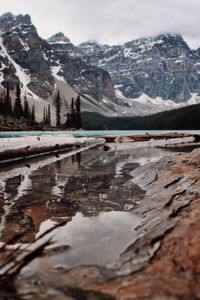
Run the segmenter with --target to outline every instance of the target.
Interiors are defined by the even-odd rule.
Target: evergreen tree
[[[34,126],[35,124],[35,106],[33,103],[32,107],[30,121],[31,126]]]
[[[0,98],[0,113],[1,115],[5,115],[5,106],[4,97],[3,93],[1,93]]]
[[[66,129],[70,128],[74,128],[76,129],[81,128],[82,124],[81,123],[81,100],[79,95],[76,100],[75,102],[73,98],[71,100],[70,112],[67,113],[67,119],[65,123],[65,127]]]
[[[82,125],[81,122],[81,102],[79,94],[76,100],[75,107],[76,105],[76,122],[75,126],[76,124],[75,128],[80,129]]]
[[[21,92],[20,85],[18,82],[16,90],[16,96],[14,108],[14,116],[18,119],[23,116],[23,109],[21,103]]]
[[[71,116],[69,112],[67,113],[67,117],[64,127],[65,125],[65,129],[67,129],[71,128]]]
[[[10,93],[9,81],[7,81],[6,86],[6,91],[4,103],[4,111],[5,115],[10,116],[12,116],[12,107]]]
[[[70,128],[76,128],[76,114],[74,104],[74,99],[72,98],[71,102],[70,117]]]
[[[61,114],[61,101],[59,89],[56,97],[56,127],[59,128],[61,127],[61,117],[60,112]]]
[[[23,114],[25,119],[29,120],[30,116],[30,110],[29,105],[27,99],[26,93],[25,92],[24,101],[24,114]]]
[[[45,109],[46,121],[46,125],[48,125],[48,108]]]
[[[46,109],[44,105],[43,110],[43,126],[47,125],[46,124]]]
[[[50,126],[51,126],[51,111],[50,104],[48,104],[47,117],[48,115],[47,120],[47,125]]]

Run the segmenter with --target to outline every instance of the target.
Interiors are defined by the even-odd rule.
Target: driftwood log
[[[199,142],[200,140],[200,136],[196,134],[184,133],[175,132],[163,133],[159,133],[149,134],[148,132],[145,134],[138,134],[118,135],[106,136],[102,136],[106,141],[106,143],[111,143],[118,142],[116,143],[130,142],[137,142],[154,140],[166,139],[179,138],[193,137],[194,138],[194,142]]]
[[[0,162],[4,162],[9,160],[24,159],[31,156],[37,156],[52,153],[56,153],[64,151],[71,149],[83,147],[88,146],[94,146],[103,143],[104,141],[103,139],[89,138],[78,138],[63,136],[43,136],[41,137],[26,137],[12,138],[8,139],[4,138],[0,139]]]

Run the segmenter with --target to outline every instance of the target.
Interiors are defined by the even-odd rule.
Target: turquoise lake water
[[[137,134],[154,133],[175,132],[180,132],[189,133],[200,134],[200,130],[149,130],[151,131],[145,130],[122,130],[124,131],[118,130],[97,130],[93,131],[13,131],[9,132],[3,131],[5,132],[0,132],[0,138],[20,137],[23,136],[33,136],[50,135],[54,136],[71,134],[76,137],[93,137],[113,135],[120,135]]]

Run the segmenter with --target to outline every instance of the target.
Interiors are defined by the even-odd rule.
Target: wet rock
[[[23,219],[19,222],[19,225],[23,227],[34,227],[34,225],[33,220],[31,216],[25,215]]]
[[[57,254],[60,252],[66,251],[70,249],[70,246],[68,245],[62,245],[58,246],[53,246],[46,248],[45,249],[43,253],[45,255],[52,255],[56,253]]]
[[[101,293],[107,297],[114,297],[114,299],[196,299],[200,297],[199,283],[200,285],[199,264],[200,256],[199,252],[200,242],[200,211],[199,188],[200,178],[199,174],[200,170],[200,149],[188,154],[173,155],[164,158],[153,164],[146,165],[137,169],[132,172],[133,177],[124,187],[132,187],[141,183],[143,193],[141,198],[137,201],[133,211],[142,220],[136,229],[135,227],[136,238],[132,244],[129,244],[117,260],[104,266],[85,266],[73,268],[69,271],[63,270],[59,270],[42,275],[42,280],[46,287],[51,287],[52,290],[61,292],[64,287],[72,287],[78,290],[91,291]],[[101,201],[110,200],[108,193],[106,198]],[[116,191],[120,191],[119,187],[115,187]],[[38,286],[38,293],[42,289]],[[73,300],[74,295],[70,294]],[[130,203],[126,201],[124,205]],[[55,277],[60,279],[55,281]]]
[[[137,170],[136,168],[136,172],[132,172],[131,175],[134,177],[133,180],[134,183],[139,185],[141,188],[145,188],[149,185],[153,183],[157,180],[157,173],[155,171],[149,172],[144,173],[140,174],[137,175],[137,173],[141,171],[137,171]]]

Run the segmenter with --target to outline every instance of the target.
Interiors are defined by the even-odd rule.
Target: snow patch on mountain
[[[186,102],[186,105],[190,105],[199,104],[200,102],[200,96],[196,93],[192,93],[192,95],[190,99]]]
[[[4,79],[3,74],[0,70],[0,86],[3,81]]]
[[[116,85],[115,88],[116,94],[118,98],[118,99],[124,101],[122,102],[128,106],[126,107],[122,107],[118,109],[118,112],[122,112],[120,113],[127,116],[141,116],[148,115],[168,110],[178,109],[179,108],[200,103],[200,95],[199,97],[197,93],[192,93],[191,97],[188,101],[180,103],[177,103],[172,100],[167,100],[160,97],[152,98],[147,95],[144,92],[140,97],[136,98],[128,98],[124,97],[124,96],[120,90],[120,86]]]
[[[16,71],[16,75],[19,79],[22,84],[23,85],[21,89],[23,95],[24,94],[27,92],[28,95],[33,97],[35,101],[36,100],[39,101],[43,101],[41,98],[36,95],[28,88],[28,84],[30,83],[30,76],[26,74],[22,68],[14,61],[8,53],[6,48],[3,43],[3,40],[0,32],[0,46],[3,52],[8,59],[12,64],[14,67]]]
[[[59,66],[55,66],[51,67],[51,72],[55,79],[62,81],[65,83],[66,83],[66,82],[63,76],[58,75],[58,74],[62,68],[62,67],[60,64]]]
[[[23,85],[23,90],[25,87],[26,89],[29,82],[30,82],[30,78],[29,75],[25,74],[25,73],[21,67],[14,61],[8,53],[5,46],[4,46],[2,37],[0,35],[0,46],[3,51],[5,55],[13,65],[14,66],[16,70],[16,74],[20,80]]]
[[[151,104],[155,105],[166,106],[177,107],[178,105],[178,104],[171,100],[164,100],[160,97],[157,97],[154,99],[150,97],[144,93],[139,97],[132,100],[135,101],[136,101],[143,104]]]
[[[63,44],[61,45],[65,44],[68,44],[70,42],[60,41],[56,41],[54,42],[49,42],[49,44]]]
[[[25,50],[26,51],[28,51],[30,49],[28,45],[25,43],[24,43],[22,39],[18,36],[19,41],[20,39],[21,44]]]
[[[66,44],[71,43],[69,38],[68,38],[61,32],[59,32],[55,34],[48,39],[49,44]]]
[[[41,111],[36,112],[42,114],[42,106],[50,104],[53,112],[55,108],[54,98],[59,88],[63,100],[62,111],[64,117],[70,108],[71,98],[80,94],[82,98],[82,110],[101,113],[110,116],[129,116],[146,115],[177,108],[187,105],[195,104],[200,102],[200,50],[194,51],[190,50],[188,46],[181,36],[174,34],[160,35],[156,37],[144,38],[129,42],[122,45],[116,45],[112,46],[99,44],[95,41],[84,42],[76,48],[62,32],[58,32],[46,41],[40,38],[29,16],[20,16],[7,15],[7,17],[0,17],[0,23],[2,34],[0,42],[0,83],[7,80],[11,80],[12,92],[14,96],[14,86],[17,76],[22,84],[22,95],[26,91],[32,105],[35,100],[39,100],[35,108]],[[8,68],[10,74],[6,73]]]
[[[84,60],[93,65],[101,67],[110,73],[114,85],[121,85],[120,90],[125,97],[125,104],[127,99],[139,99],[143,102],[151,103],[161,105],[162,100],[167,102],[166,106],[174,105],[167,100],[169,99],[177,103],[187,102],[195,91],[200,93],[200,51],[191,50],[187,44],[181,36],[177,34],[162,34],[157,36],[137,39],[126,43],[122,45],[116,45],[110,46],[90,42],[79,45],[81,56]],[[149,99],[140,96],[144,94],[151,98]],[[121,101],[124,98],[120,97]]]

